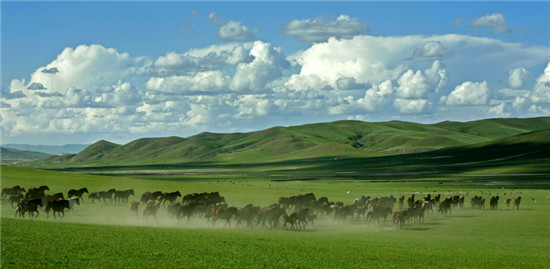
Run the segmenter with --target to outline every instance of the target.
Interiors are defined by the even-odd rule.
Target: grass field
[[[456,194],[465,195],[467,200],[474,195],[492,196],[499,195],[502,201],[498,210],[472,210],[467,206],[453,211],[451,216],[431,215],[421,224],[406,224],[403,230],[396,229],[390,222],[380,224],[367,224],[362,220],[348,220],[343,223],[335,222],[332,217],[321,217],[304,231],[255,228],[223,228],[221,222],[214,227],[207,220],[195,218],[189,223],[180,223],[168,217],[162,207],[156,221],[132,216],[126,205],[90,204],[88,200],[78,207],[75,215],[68,214],[61,220],[47,219],[43,210],[38,218],[30,219],[13,218],[15,211],[7,201],[2,200],[1,217],[1,268],[87,268],[91,267],[130,268],[206,267],[211,268],[386,268],[390,267],[423,268],[548,268],[550,264],[550,227],[550,193],[549,186],[539,179],[537,185],[518,185],[512,182],[461,182],[464,178],[402,182],[370,182],[340,178],[301,181],[283,174],[241,170],[217,169],[210,173],[203,170],[193,172],[173,170],[163,174],[156,170],[124,170],[116,176],[95,175],[2,166],[2,187],[21,185],[26,188],[48,184],[51,193],[62,192],[67,193],[68,189],[86,187],[91,191],[112,189],[135,189],[137,201],[144,191],[179,191],[183,193],[219,191],[231,206],[243,206],[250,203],[265,206],[277,202],[277,197],[312,192],[318,197],[325,196],[332,201],[341,201],[348,204],[362,195],[377,197],[417,194],[417,196],[440,193],[445,197]],[[505,209],[504,197],[523,196],[520,210]],[[278,179],[294,179],[285,181],[273,181],[273,174]]]

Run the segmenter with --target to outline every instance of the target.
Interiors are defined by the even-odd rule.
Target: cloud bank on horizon
[[[375,22],[365,21],[348,14],[320,15],[308,18],[298,18],[281,22],[278,34],[300,43],[305,49],[285,51],[285,43],[262,40],[264,29],[236,20],[224,20],[217,12],[203,14],[204,22],[216,28],[210,34],[222,42],[180,51],[166,51],[164,55],[155,57],[139,55],[94,42],[60,49],[60,53],[44,65],[36,67],[28,78],[14,78],[2,89],[1,102],[2,135],[5,141],[16,142],[16,137],[37,138],[46,135],[66,137],[94,134],[96,140],[102,138],[120,139],[173,134],[184,136],[204,131],[230,132],[255,130],[277,125],[346,119],[379,121],[396,119],[429,122],[444,120],[467,120],[494,117],[529,117],[550,115],[550,44],[536,45],[509,41],[499,36],[518,34],[502,13],[481,14],[463,26],[464,18],[444,22],[449,28],[448,33],[386,35],[370,33],[376,29]],[[485,29],[489,34],[478,36],[452,32],[459,27],[473,32]],[[193,12],[193,18],[202,15]]]

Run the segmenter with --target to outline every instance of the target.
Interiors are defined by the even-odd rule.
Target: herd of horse
[[[397,229],[402,229],[406,223],[424,223],[424,215],[433,215],[435,210],[442,215],[451,215],[452,208],[463,208],[465,197],[456,195],[442,199],[440,194],[433,196],[429,194],[417,200],[414,193],[409,197],[401,196],[396,198],[392,195],[383,197],[361,196],[349,204],[336,201],[331,201],[326,197],[317,198],[313,193],[302,194],[285,197],[279,197],[275,203],[266,207],[256,206],[249,204],[243,207],[229,206],[219,192],[213,192],[193,193],[182,195],[179,191],[171,192],[156,191],[143,193],[138,201],[134,200],[130,201],[130,196],[135,196],[134,189],[122,190],[110,189],[105,191],[89,192],[87,188],[68,190],[66,199],[63,193],[47,194],[49,187],[45,185],[26,190],[20,186],[2,189],[2,199],[7,199],[16,210],[15,216],[25,217],[25,213],[30,217],[38,217],[40,213],[39,208],[43,208],[48,218],[51,210],[55,219],[64,217],[64,211],[69,210],[73,215],[75,205],[79,205],[84,199],[83,194],[88,193],[88,200],[91,204],[100,203],[118,205],[127,205],[132,215],[139,216],[139,206],[143,206],[142,217],[148,220],[152,217],[155,221],[160,208],[165,208],[168,216],[181,222],[188,222],[194,217],[204,218],[210,220],[214,226],[219,221],[223,222],[223,227],[230,226],[232,221],[239,227],[246,227],[251,228],[258,227],[274,229],[280,227],[293,230],[304,230],[309,223],[313,224],[317,216],[330,217],[339,223],[350,219],[362,220],[367,223],[384,223],[391,216],[392,223]],[[485,197],[475,196],[470,199],[471,209],[485,209]],[[520,209],[521,196],[514,199],[510,197],[505,199],[505,207]],[[499,196],[494,196],[489,199],[489,210],[498,210]]]

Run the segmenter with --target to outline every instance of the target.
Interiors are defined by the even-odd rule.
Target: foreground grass
[[[464,209],[455,211],[448,217],[437,215],[426,217],[425,224],[407,224],[404,230],[397,230],[389,223],[378,225],[368,225],[361,221],[334,222],[330,217],[324,217],[303,232],[257,229],[213,227],[206,221],[183,224],[169,219],[162,208],[157,222],[131,216],[126,206],[91,204],[87,201],[77,209],[77,215],[67,215],[61,220],[46,219],[45,213],[32,220],[13,218],[15,210],[6,201],[2,201],[1,216],[1,268],[167,268],[171,267],[242,268],[362,268],[369,267],[386,268],[390,267],[411,268],[545,268],[550,264],[550,230],[547,225],[550,218],[550,191],[543,187],[537,189],[533,186],[444,184],[426,182],[416,183],[366,183],[354,181],[337,181],[269,182],[264,178],[252,179],[243,174],[232,173],[224,179],[220,174],[215,178],[180,175],[151,175],[140,178],[96,176],[74,173],[64,173],[3,166],[2,171],[2,187],[19,184],[27,188],[47,184],[53,193],[86,186],[92,191],[111,189],[136,189],[136,200],[145,191],[157,190],[170,191],[179,190],[183,193],[206,191],[220,191],[230,205],[241,206],[250,203],[264,206],[274,203],[279,196],[310,192],[349,204],[353,199],[362,195],[383,196],[387,195],[441,193],[443,197],[453,194],[482,195],[487,198],[493,195],[501,195],[501,207],[497,211]],[[502,202],[505,196],[524,196],[521,210],[504,209]]]
[[[280,230],[220,229],[193,229],[84,224],[2,218],[2,268],[62,267],[67,268],[100,267],[153,268],[183,267],[236,268],[267,267],[290,268],[302,267],[313,268],[412,267],[461,268],[544,268],[550,260],[547,254],[549,233],[543,221],[526,220],[521,217],[499,216],[497,221],[506,217],[507,221],[494,224],[487,223],[487,217],[473,216],[469,214],[459,214],[454,219],[430,220],[425,225],[415,225],[401,231],[385,226],[379,227],[368,227],[361,225],[321,226],[306,232],[296,232]],[[527,228],[520,223],[530,223]]]

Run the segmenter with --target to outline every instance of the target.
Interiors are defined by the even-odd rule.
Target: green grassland
[[[120,145],[101,140],[77,154],[54,156],[32,163],[33,166],[50,167],[73,167],[121,165],[139,165],[172,164],[195,162],[211,162],[231,164],[262,162],[293,161],[306,159],[327,158],[367,158],[379,156],[392,156],[408,153],[430,152],[436,150],[487,144],[500,139],[504,139],[532,132],[550,130],[550,117],[522,119],[491,119],[468,122],[445,122],[434,124],[422,124],[398,121],[381,122],[341,121],[286,127],[275,127],[256,132],[223,134],[215,133],[202,133],[188,138],[172,137],[138,139],[124,145]]]
[[[396,229],[390,222],[380,224],[367,224],[362,220],[348,220],[343,223],[334,221],[332,217],[322,216],[304,231],[277,229],[226,227],[219,223],[214,228],[209,221],[197,218],[188,223],[180,223],[168,217],[165,209],[161,208],[157,220],[132,216],[126,205],[92,204],[87,200],[76,208],[76,215],[67,214],[62,220],[47,219],[43,211],[38,218],[30,219],[13,218],[15,211],[7,201],[2,200],[1,217],[1,268],[87,268],[91,267],[112,268],[167,268],[171,267],[212,268],[386,268],[390,267],[423,268],[546,268],[550,262],[550,256],[546,253],[550,246],[550,198],[549,186],[540,181],[530,185],[519,185],[509,181],[465,182],[466,178],[417,180],[405,182],[378,182],[341,178],[302,180],[290,177],[286,168],[281,174],[273,169],[269,173],[225,167],[210,170],[172,169],[163,174],[161,169],[143,170],[120,169],[124,173],[116,174],[114,168],[108,171],[117,175],[95,175],[65,171],[52,171],[6,166],[2,166],[2,187],[21,185],[27,188],[46,184],[51,188],[47,193],[65,192],[71,188],[87,187],[91,191],[112,189],[135,189],[137,196],[131,197],[137,200],[144,191],[179,191],[183,193],[219,191],[231,206],[243,206],[249,203],[265,206],[276,202],[277,197],[312,192],[318,197],[325,196],[332,201],[342,201],[347,204],[362,195],[377,197],[391,195],[432,194],[441,193],[443,197],[458,194],[467,196],[482,195],[487,198],[496,195],[501,197],[499,210],[472,210],[466,205],[464,209],[454,209],[451,216],[432,215],[426,217],[425,223],[408,223],[403,230]],[[504,197],[524,197],[520,210],[506,209],[503,202]],[[270,180],[269,174],[274,174],[283,181]]]
[[[397,121],[374,123],[343,121],[288,127],[276,127],[257,132],[226,134],[204,133],[187,138],[175,137],[138,139],[122,146],[101,140],[77,154],[51,157],[22,165],[39,168],[1,166],[1,187],[22,186],[26,188],[49,185],[49,194],[87,187],[92,193],[113,188],[118,190],[133,189],[137,195],[129,198],[138,200],[145,191],[179,192],[183,194],[201,192],[220,192],[230,206],[242,207],[250,203],[263,207],[276,203],[278,197],[309,193],[347,204],[364,195],[374,197],[412,195],[440,194],[444,198],[454,195],[464,195],[466,201],[478,194],[488,199],[497,195],[501,198],[499,210],[472,210],[467,202],[464,208],[453,209],[451,216],[427,215],[424,223],[407,223],[403,229],[398,229],[390,222],[368,224],[362,219],[348,219],[340,223],[330,216],[322,216],[303,231],[262,228],[226,227],[220,222],[214,227],[209,219],[195,217],[188,223],[172,220],[162,206],[155,220],[132,215],[127,206],[100,202],[93,204],[87,199],[77,208],[74,215],[67,213],[63,219],[47,218],[44,211],[32,219],[15,217],[15,210],[6,199],[1,202],[1,267],[6,268],[153,268],[368,268],[550,268],[550,229],[550,117],[527,119],[493,119],[461,123],[421,124]],[[504,207],[504,198],[523,197],[520,211]]]
[[[11,148],[0,147],[1,153],[0,151],[0,156],[2,156],[1,162],[4,163],[9,163],[34,160],[45,158],[51,155],[49,154],[38,152],[28,151],[15,149]]]

